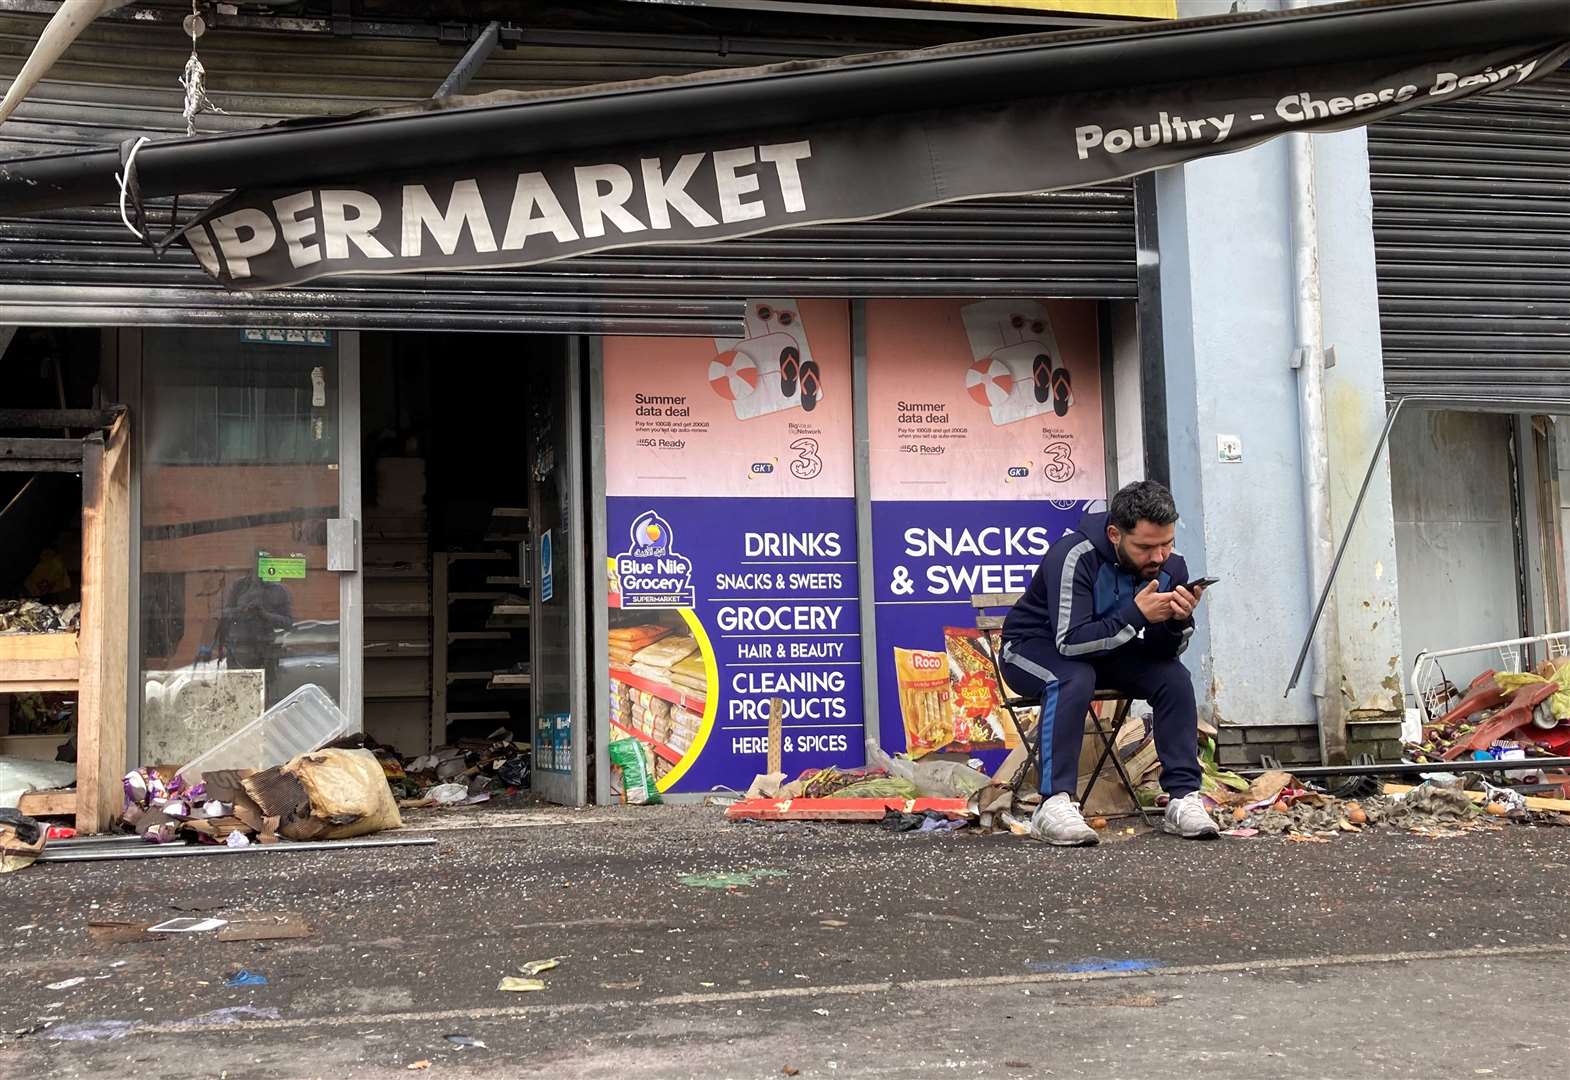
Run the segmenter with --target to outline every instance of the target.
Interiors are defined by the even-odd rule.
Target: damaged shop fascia
[[[294,269],[349,257],[350,244],[368,259],[394,259],[394,253],[374,234],[384,221],[398,220],[399,257],[420,258],[427,234],[445,256],[454,254],[466,229],[475,252],[522,252],[531,236],[550,234],[560,244],[607,236],[607,226],[624,235],[671,230],[673,213],[698,230],[760,219],[767,213],[764,184],[785,215],[804,213],[807,207],[799,164],[812,155],[810,139],[686,153],[667,171],[659,157],[640,157],[634,166],[605,162],[572,166],[570,189],[563,193],[540,171],[518,172],[510,206],[499,216],[486,206],[477,178],[453,181],[442,210],[426,184],[403,184],[400,204],[389,208],[370,192],[339,186],[310,188],[272,200],[269,210],[247,207],[214,217],[208,225],[196,224],[185,237],[208,273],[242,284],[251,274],[249,260],[273,251],[281,242]],[[687,189],[699,169],[712,173],[707,207]],[[647,214],[642,219],[628,204]]]

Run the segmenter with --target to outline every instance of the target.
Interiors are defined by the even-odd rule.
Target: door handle
[[[357,519],[345,517],[327,519],[327,570],[338,572],[356,572],[359,568],[359,532]]]

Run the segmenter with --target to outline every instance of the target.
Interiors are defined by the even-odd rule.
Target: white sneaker
[[[1219,829],[1204,806],[1200,793],[1194,792],[1181,798],[1170,801],[1166,808],[1163,821],[1165,831],[1189,839],[1212,839],[1219,836]]]
[[[1031,834],[1043,842],[1057,846],[1093,846],[1099,843],[1099,836],[1087,823],[1067,793],[1059,793],[1044,801],[1033,814],[1030,825]]]

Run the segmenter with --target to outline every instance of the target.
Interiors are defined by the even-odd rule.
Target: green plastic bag
[[[621,770],[623,782],[622,802],[633,805],[655,805],[663,802],[654,781],[652,754],[648,747],[637,739],[628,738],[611,741],[607,746],[611,768]]]

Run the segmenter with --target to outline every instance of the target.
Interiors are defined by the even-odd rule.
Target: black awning
[[[147,197],[286,183],[405,167],[415,152],[421,166],[457,163],[485,154],[527,154],[748,128],[800,125],[902,112],[1004,103],[1019,98],[1188,82],[1352,62],[1411,61],[1433,55],[1485,52],[1493,48],[1570,40],[1570,4],[1562,0],[1358,0],[1348,3],[1276,13],[1253,13],[988,40],[935,48],[606,85],[461,108],[376,115],[199,138],[151,141],[138,154],[138,176]],[[117,149],[53,155],[0,163],[0,210],[10,213],[103,202],[120,164]]]
[[[303,281],[326,274],[517,266],[622,246],[700,242],[819,222],[867,219],[948,201],[1089,185],[1251,145],[1284,132],[1333,130],[1365,124],[1438,98],[1453,99],[1542,76],[1564,61],[1570,41],[1570,3],[1561,0],[1360,0],[1333,6],[999,39],[941,47],[598,86],[564,93],[508,94],[197,139],[146,142],[136,153],[136,177],[144,197],[245,188],[204,215],[189,239],[208,270],[230,286],[253,288]],[[101,202],[115,194],[122,153],[110,149],[0,163],[0,213]]]

